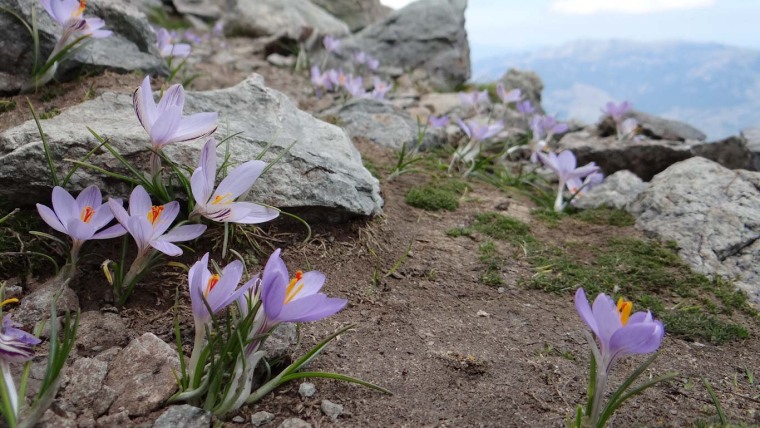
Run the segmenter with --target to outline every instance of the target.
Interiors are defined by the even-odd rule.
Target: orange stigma
[[[152,206],[151,210],[147,213],[147,217],[150,223],[153,225],[157,222],[161,215],[163,210],[164,210],[164,206],[160,206]]]
[[[208,295],[213,289],[216,286],[220,279],[220,277],[218,274],[214,274],[209,278],[206,289],[205,291],[204,296],[208,296]]]
[[[95,213],[95,210],[90,206],[86,206],[82,211],[80,215],[80,218],[83,222],[88,223],[91,221]]]
[[[291,280],[286,289],[286,294],[284,303],[286,304],[292,301],[300,292],[303,289],[304,285],[302,281],[303,275],[303,271],[297,271],[294,278]]]
[[[79,8],[72,14],[75,16],[81,16],[83,13],[86,7],[86,1],[84,0],[79,0]]]
[[[232,202],[231,193],[226,193],[224,194],[215,196],[211,203],[214,205],[220,205],[218,204],[224,205],[228,204]]]
[[[629,319],[632,309],[632,302],[624,300],[621,296],[617,303],[617,310],[619,314],[621,321],[622,325],[625,326]]]

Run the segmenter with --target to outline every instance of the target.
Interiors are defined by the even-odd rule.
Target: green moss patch
[[[580,211],[573,216],[587,223],[602,225],[607,225],[621,227],[633,226],[635,223],[635,218],[630,214],[625,211],[617,209],[603,207],[594,209]]]
[[[459,198],[468,188],[467,184],[459,180],[449,179],[450,180],[433,181],[423,185],[414,187],[409,190],[406,195],[406,203],[414,207],[430,211],[438,211],[442,210],[455,211],[459,205]]]

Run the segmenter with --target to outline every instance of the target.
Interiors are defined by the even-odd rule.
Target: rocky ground
[[[454,125],[425,134],[420,161],[399,177],[392,174],[402,146],[417,142],[417,115],[468,115],[456,91],[465,88],[469,69],[462,15],[434,15],[440,3],[464,13],[464,0],[425,0],[396,16],[374,6],[352,12],[331,1],[331,15],[308,2],[290,1],[283,21],[254,18],[272,12],[268,2],[238,1],[227,38],[196,46],[187,69],[201,74],[189,87],[187,111],[219,111],[221,136],[242,132],[230,145],[234,162],[251,159],[272,142],[264,161],[286,154],[257,184],[250,196],[304,217],[312,230],[284,217],[260,228],[242,229],[235,243],[252,264],[259,265],[273,248],[283,247],[286,264],[326,272],[326,293],[350,300],[347,309],[324,321],[283,328],[267,343],[275,371],[342,326],[355,324],[313,363],[315,369],[348,374],[388,388],[393,396],[335,381],[295,382],[219,421],[197,408],[164,402],[176,391],[175,295],[185,353],[192,342],[192,323],[185,272],[170,266],[145,278],[125,308],[116,310],[99,265],[119,255],[112,244],[92,243],[62,308],[82,310],[79,334],[58,395],[40,426],[269,426],[562,426],[585,397],[589,351],[572,296],[576,288],[624,295],[665,322],[666,336],[659,356],[644,378],[675,371],[678,375],[626,403],[609,426],[708,426],[721,424],[703,381],[711,383],[728,422],[742,426],[760,425],[760,357],[759,274],[760,187],[754,130],[721,142],[706,142],[695,128],[636,113],[645,139],[638,142],[618,142],[606,127],[575,124],[556,146],[574,150],[581,163],[595,160],[609,177],[565,215],[551,212],[551,182],[520,157],[485,164],[467,178],[446,174],[450,156],[464,134]],[[4,97],[0,123],[0,218],[18,206],[22,210],[0,226],[0,281],[22,300],[11,312],[30,323],[44,314],[52,294],[42,286],[52,274],[46,261],[9,254],[23,251],[56,252],[30,230],[50,232],[36,216],[32,202],[48,202],[49,186],[39,134],[27,107],[27,98],[37,112],[57,159],[81,158],[95,141],[85,127],[92,126],[133,162],[147,161],[144,132],[133,116],[130,96],[146,72],[162,71],[146,31],[145,16],[131,8],[120,28],[131,36],[118,39],[134,61],[129,73],[85,54],[71,65],[98,71],[51,84],[36,93]],[[381,59],[383,76],[396,82],[387,102],[315,95],[307,71],[292,71],[295,57],[281,47],[300,38],[299,18],[317,33],[347,36],[345,47],[358,47]],[[504,117],[508,127],[499,140],[520,142],[528,128],[514,112],[494,103],[477,115]],[[507,88],[521,88],[540,110],[541,81],[531,72],[508,71],[502,80]],[[96,182],[109,194],[126,195],[124,185],[81,170],[70,184],[74,191]],[[175,2],[175,11],[213,19],[224,15],[215,2]],[[177,162],[193,164],[202,141],[167,150]],[[221,252],[221,234],[210,232],[190,250]],[[612,378],[616,385],[644,359],[640,355],[619,362]],[[30,395],[37,389],[47,358],[40,352],[33,365]],[[91,162],[111,171],[120,168],[107,153],[96,153]],[[98,12],[126,6],[93,0]],[[0,66],[6,91],[18,83]],[[179,261],[192,264],[199,255],[188,250]],[[408,42],[390,50],[385,43],[395,37]],[[322,54],[316,46],[309,55],[318,63]],[[154,89],[166,83],[157,77]]]

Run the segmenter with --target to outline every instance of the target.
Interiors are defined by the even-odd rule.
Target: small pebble
[[[506,288],[504,287],[500,287],[497,289],[498,293],[502,294],[506,292]]]
[[[480,317],[490,317],[490,314],[482,310],[480,310],[477,312],[477,316]]]
[[[242,423],[246,421],[245,420],[241,415],[240,417],[239,415],[232,418],[232,422],[238,423]]]
[[[264,411],[260,411],[255,413],[251,416],[251,422],[253,426],[260,426],[270,422],[276,418],[274,414]]]
[[[312,425],[305,421],[298,418],[290,418],[285,420],[280,424],[278,428],[312,428]]]
[[[325,399],[326,400],[322,400],[320,407],[323,413],[327,416],[333,421],[337,420],[339,416],[343,413],[343,405],[337,404]]]
[[[298,391],[302,398],[309,398],[315,395],[316,391],[316,388],[314,384],[306,382],[304,382],[299,386],[299,390]]]

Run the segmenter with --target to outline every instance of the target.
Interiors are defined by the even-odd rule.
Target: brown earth
[[[467,225],[478,212],[495,211],[526,221],[537,239],[559,245],[569,242],[598,243],[619,235],[640,237],[635,228],[591,225],[564,218],[556,229],[531,216],[533,206],[526,198],[475,182],[461,199],[458,211],[429,212],[410,207],[403,198],[409,188],[429,178],[419,173],[383,183],[385,215],[369,220],[357,220],[336,225],[314,224],[312,240],[305,244],[303,227],[282,222],[265,227],[269,246],[282,246],[287,265],[319,270],[327,273],[326,293],[349,299],[349,307],[332,318],[301,326],[302,342],[293,352],[295,357],[343,325],[356,324],[355,330],[341,336],[314,362],[315,369],[342,373],[375,383],[394,392],[392,397],[354,385],[331,381],[314,381],[319,392],[310,400],[299,397],[297,382],[240,411],[243,418],[263,409],[278,416],[270,428],[290,417],[300,417],[316,426],[377,427],[454,427],[561,426],[585,396],[589,355],[582,322],[575,311],[571,293],[556,295],[526,288],[522,281],[535,273],[521,249],[500,243],[502,252],[510,256],[501,271],[505,284],[498,289],[481,283],[483,268],[478,252],[482,236],[450,238],[445,231]],[[713,386],[730,422],[760,425],[760,389],[745,378],[746,368],[760,374],[760,345],[757,325],[750,325],[750,339],[718,346],[687,341],[666,336],[660,356],[644,375],[652,377],[672,371],[680,373],[674,380],[659,385],[627,403],[611,422],[609,426],[694,426],[699,420],[716,422],[715,409],[699,378],[705,377]],[[172,344],[172,324],[175,289],[185,287],[185,274],[170,268],[147,279],[123,312],[135,336],[150,331]],[[77,104],[92,89],[95,93],[108,89],[130,91],[140,82],[140,76],[107,74],[57,86],[61,95],[44,102],[40,94],[30,97],[39,111]],[[84,311],[108,307],[106,287],[99,274],[100,256],[91,256],[83,261],[85,273],[76,288]],[[293,96],[304,109],[315,105],[313,99],[304,96],[306,77],[261,65],[268,84]],[[0,130],[29,119],[23,97],[14,97],[20,106],[13,112],[0,114]],[[358,143],[364,156],[380,166],[392,163],[393,154]],[[611,383],[616,385],[644,359],[634,356],[618,363]],[[318,408],[324,398],[346,407],[338,422],[331,422]],[[191,322],[187,299],[183,296],[181,316],[188,346]],[[108,256],[109,249],[95,245],[90,251]],[[133,422],[147,423],[161,412]],[[200,87],[215,87],[212,82],[201,80]],[[190,263],[198,257],[190,254],[183,261]],[[226,87],[232,78],[218,78]],[[246,426],[226,421],[223,426]]]

